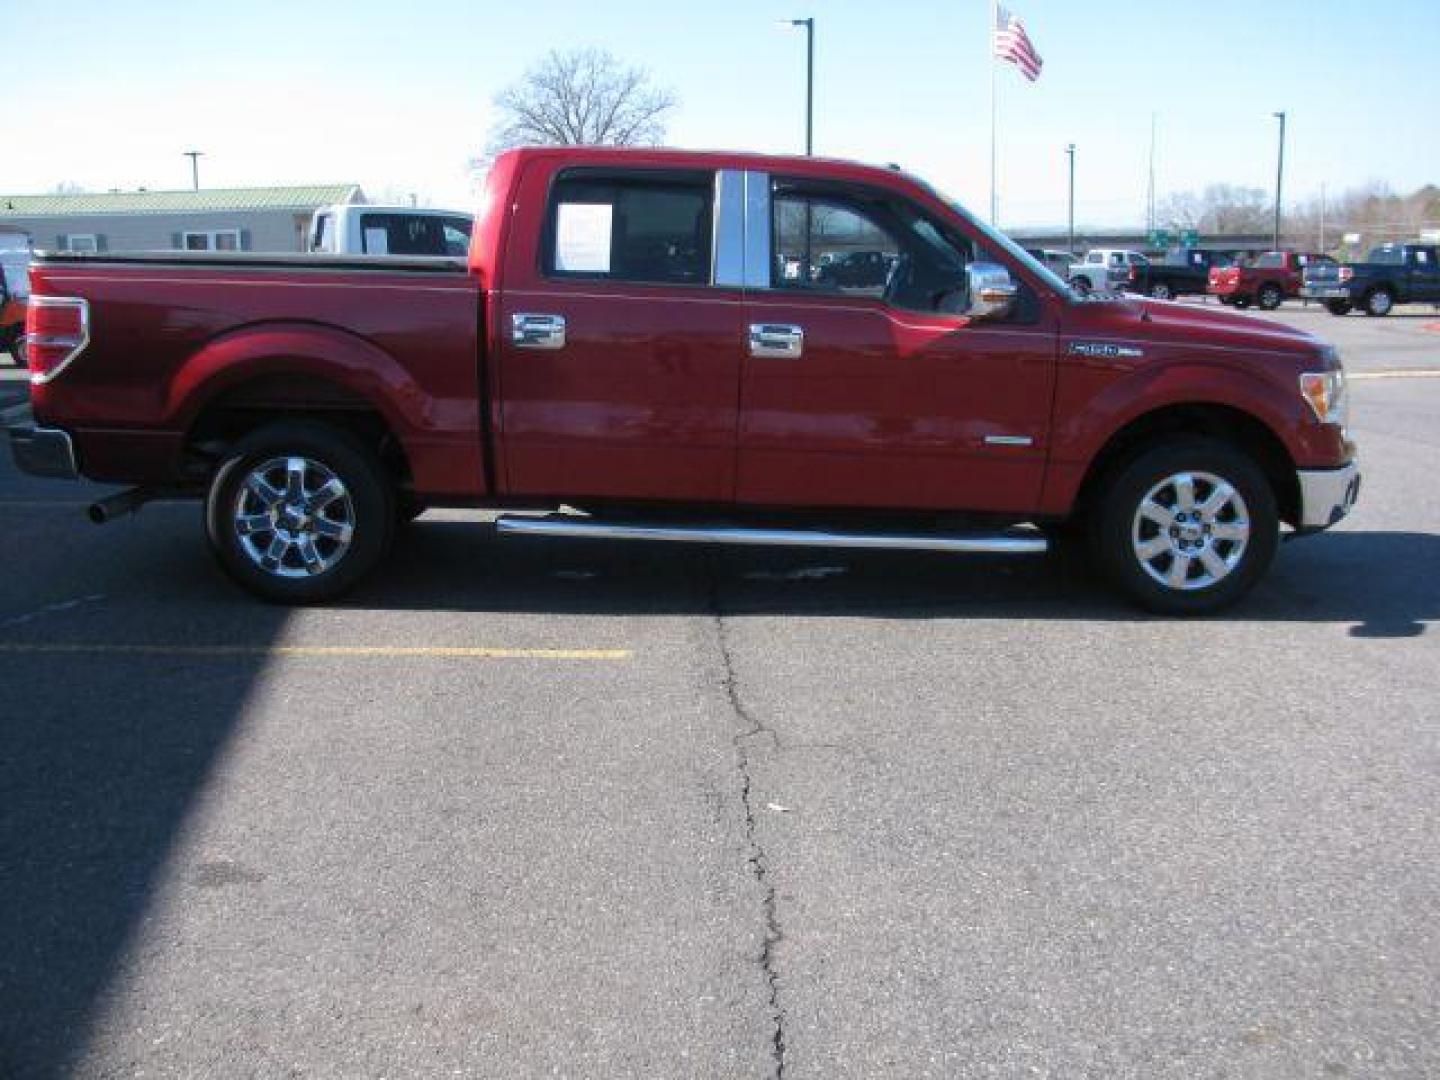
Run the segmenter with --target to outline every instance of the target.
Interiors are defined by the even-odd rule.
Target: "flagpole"
[[[998,228],[997,155],[996,143],[997,121],[997,102],[995,48],[995,32],[998,21],[999,0],[991,0],[990,11],[990,24],[986,35],[987,57],[990,73],[991,136],[990,143],[990,223]]]

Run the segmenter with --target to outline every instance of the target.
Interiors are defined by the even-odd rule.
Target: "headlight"
[[[1320,422],[1344,426],[1348,412],[1348,396],[1345,391],[1344,371],[1338,368],[1331,371],[1301,374],[1299,379],[1301,392]]]

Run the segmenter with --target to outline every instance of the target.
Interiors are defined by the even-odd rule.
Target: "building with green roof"
[[[27,234],[36,250],[93,251],[231,250],[267,252],[303,252],[311,214],[319,207],[339,203],[365,203],[365,196],[356,183],[278,187],[28,195],[0,195],[0,233],[17,232]]]

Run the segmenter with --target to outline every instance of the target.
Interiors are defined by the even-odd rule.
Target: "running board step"
[[[741,545],[825,547],[897,550],[921,550],[960,553],[1037,554],[1046,553],[1048,541],[1037,529],[1019,528],[994,534],[905,532],[901,533],[857,532],[802,528],[759,528],[738,526],[620,523],[570,515],[535,517],[501,515],[494,523],[499,535],[638,540]]]

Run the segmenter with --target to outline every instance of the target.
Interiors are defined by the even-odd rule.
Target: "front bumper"
[[[24,405],[4,413],[4,421],[9,430],[9,437],[13,457],[18,468],[25,472],[38,477],[65,479],[76,479],[80,475],[73,442],[69,434],[63,430],[36,426],[30,406]]]
[[[1336,524],[1348,514],[1357,501],[1361,483],[1361,475],[1358,460],[1353,460],[1346,465],[1335,469],[1297,470],[1300,487],[1302,516],[1298,531],[1306,532],[1322,530]]]
[[[1302,286],[1299,290],[1300,297],[1308,299],[1319,299],[1330,300],[1339,299],[1348,300],[1352,299],[1350,291],[1346,286]]]

